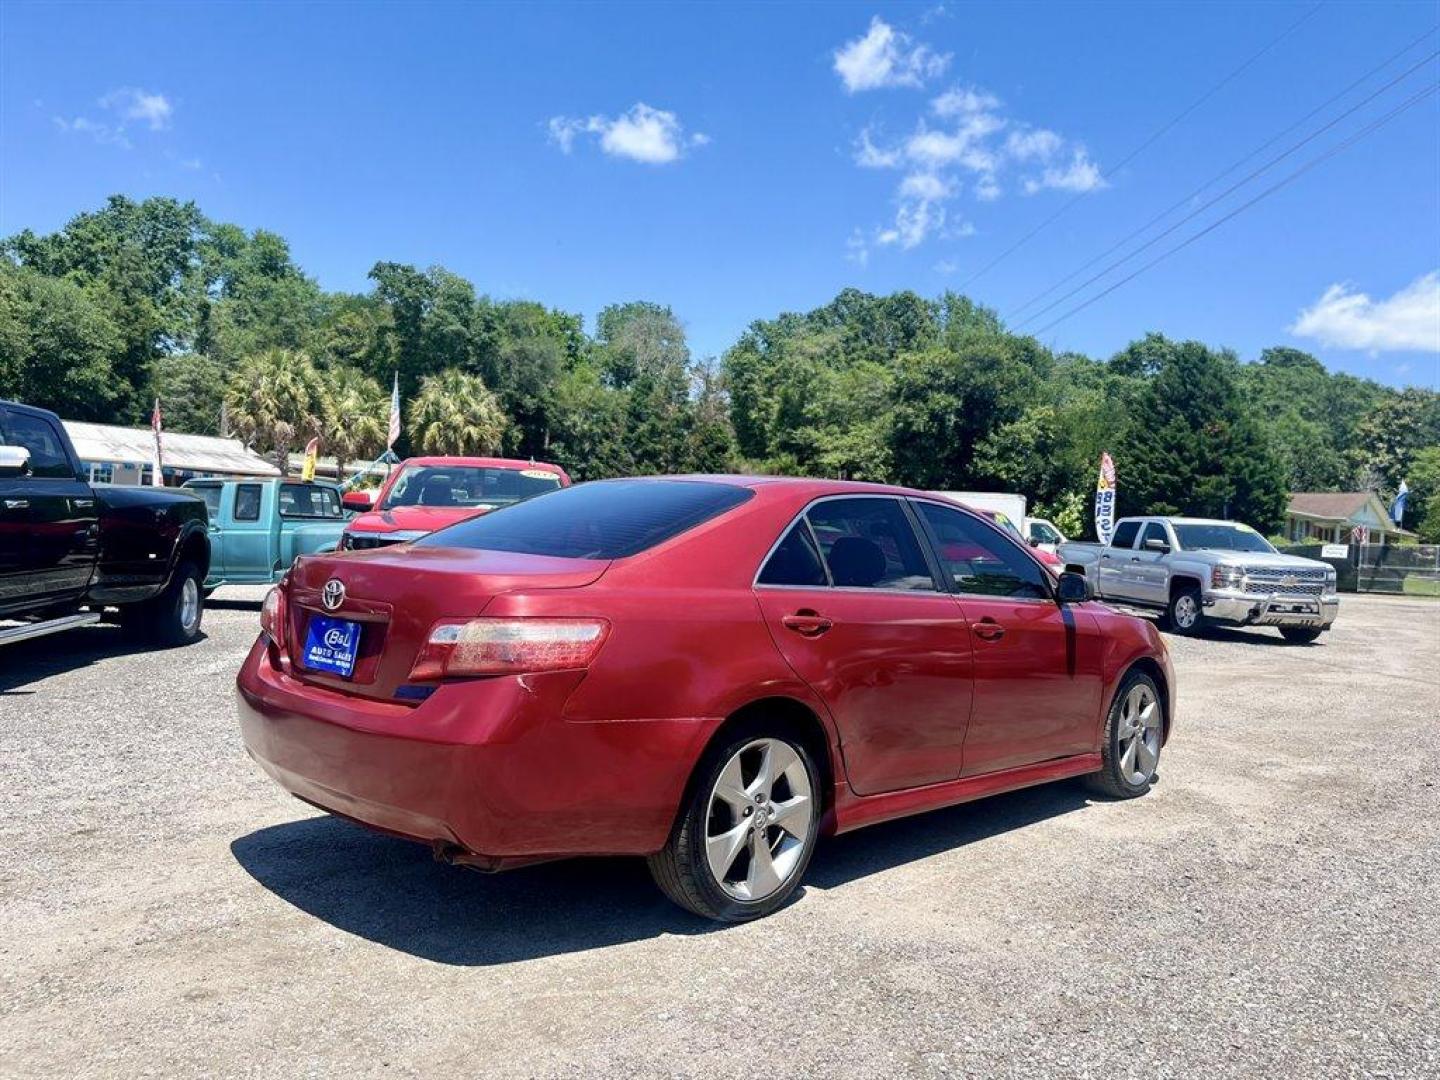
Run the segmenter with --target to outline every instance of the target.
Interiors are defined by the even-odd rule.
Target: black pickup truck
[[[100,621],[108,609],[117,609],[119,622],[159,646],[186,644],[198,637],[203,609],[202,589],[210,558],[206,504],[193,493],[176,490],[89,484],[63,425],[52,412],[0,400],[0,646]]]

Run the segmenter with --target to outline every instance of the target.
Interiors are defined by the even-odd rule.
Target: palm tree
[[[389,398],[379,383],[354,367],[336,366],[327,370],[328,407],[325,418],[325,442],[336,455],[339,477],[343,479],[347,463],[358,458],[371,459],[383,449],[388,431]]]
[[[224,400],[230,427],[241,439],[258,452],[270,455],[283,474],[287,471],[289,451],[322,432],[328,403],[323,379],[306,353],[281,349],[269,349],[243,359],[227,382]]]
[[[420,391],[410,404],[409,432],[415,447],[422,452],[440,454],[497,453],[508,422],[496,395],[486,387],[482,379],[453,368],[422,379]]]

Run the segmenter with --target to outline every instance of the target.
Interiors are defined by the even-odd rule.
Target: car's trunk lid
[[[288,593],[288,650],[295,674],[303,680],[343,692],[377,699],[415,702],[422,699],[425,691],[408,685],[408,674],[433,624],[440,619],[478,617],[496,594],[520,590],[581,588],[597,580],[609,565],[608,561],[559,558],[497,551],[404,546],[386,549],[302,558],[291,571]],[[305,666],[306,641],[312,621],[321,616],[360,624],[360,635],[354,669],[349,678]]]

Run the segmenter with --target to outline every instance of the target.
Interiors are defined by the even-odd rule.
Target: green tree
[[[287,470],[289,453],[302,447],[310,438],[323,435],[329,405],[326,385],[309,357],[304,353],[279,349],[271,349],[244,359],[228,380],[224,397],[229,425],[234,433],[259,453],[267,454],[283,472]]]
[[[555,386],[553,411],[554,427],[551,454],[575,480],[588,480],[633,473],[635,462],[627,436],[629,393],[606,384],[598,368],[588,362],[581,362],[560,376]]]
[[[1416,531],[1422,543],[1440,544],[1440,445],[1433,445],[1417,450],[1411,461],[1407,478],[1410,491],[1406,505],[1405,524]]]
[[[336,366],[327,370],[324,377],[327,389],[325,420],[325,444],[336,456],[339,472],[343,476],[347,464],[358,459],[372,460],[384,449],[388,432],[390,397],[378,382],[354,367]]]
[[[154,366],[154,396],[161,400],[165,426],[169,430],[193,434],[221,435],[221,419],[225,385],[224,373],[219,362],[207,355],[198,353],[179,353],[161,357]]]
[[[1396,490],[1406,475],[1416,455],[1422,448],[1440,444],[1440,393],[1419,388],[1411,388],[1387,395],[1365,414],[1357,426],[1355,447],[1350,451],[1360,474],[1373,477],[1378,490],[1388,497]]]
[[[78,282],[56,278],[0,261],[0,396],[51,409],[69,419],[112,421],[118,395],[112,361],[123,349],[121,337],[103,306],[95,301]]]
[[[1214,352],[1197,342],[1174,343],[1153,334],[1145,343],[1147,353],[1157,358],[1156,370],[1114,455],[1117,469],[1118,508],[1121,514],[1150,513],[1227,517],[1243,521],[1265,534],[1275,531],[1283,519],[1286,494],[1282,463],[1247,411],[1238,384],[1238,364],[1233,354]]]
[[[431,454],[493,454],[499,452],[507,423],[498,399],[480,378],[452,368],[423,378],[419,393],[409,404],[409,431],[412,442],[421,452]]]

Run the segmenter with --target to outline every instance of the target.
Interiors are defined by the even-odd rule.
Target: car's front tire
[[[1171,598],[1167,610],[1169,629],[1181,635],[1195,635],[1201,633],[1205,627],[1206,620],[1204,615],[1202,597],[1199,589],[1192,586],[1178,589]]]
[[[1107,716],[1101,748],[1103,769],[1088,778],[1093,789],[1112,798],[1121,799],[1135,798],[1148,792],[1158,776],[1158,761],[1164,737],[1164,715],[1162,699],[1155,681],[1144,672],[1132,672],[1124,680],[1115,696]]]
[[[1323,631],[1317,628],[1292,626],[1288,627],[1282,626],[1280,632],[1283,638],[1288,642],[1299,644],[1307,644],[1312,643],[1320,637]]]
[[[763,917],[783,905],[799,886],[814,850],[820,822],[820,772],[805,746],[788,734],[770,733],[763,728],[722,741],[708,752],[696,771],[686,803],[663,850],[647,859],[653,878],[670,899],[695,914],[723,922],[741,922]]]

